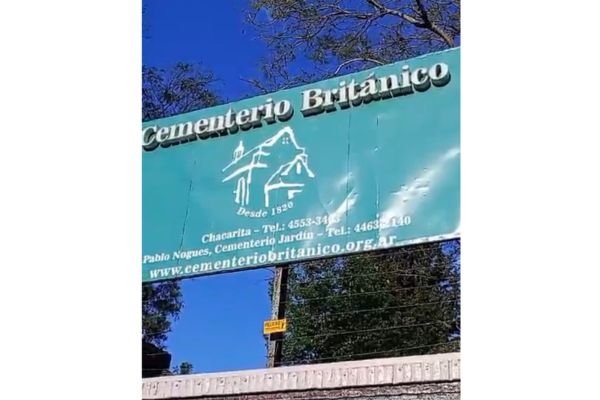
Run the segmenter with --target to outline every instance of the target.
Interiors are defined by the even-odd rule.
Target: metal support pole
[[[288,263],[280,266],[275,267],[275,272],[272,299],[272,314],[271,319],[281,319],[285,318],[285,308],[287,296]],[[268,356],[268,368],[279,366],[281,362],[283,341],[284,333],[274,333],[269,335]]]

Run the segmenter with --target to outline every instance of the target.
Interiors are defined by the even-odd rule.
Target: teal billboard
[[[144,123],[142,127],[143,199],[142,274],[144,282],[166,280],[375,250],[459,236],[460,211],[460,49],[453,49],[254,98]]]

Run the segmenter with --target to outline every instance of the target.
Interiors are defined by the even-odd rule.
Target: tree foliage
[[[152,284],[146,284],[142,286],[142,335],[143,341],[153,344],[159,348],[163,348],[173,320],[176,320],[183,306],[183,300],[180,286],[177,281],[169,281],[164,283]]]
[[[144,120],[150,120],[169,116],[215,105],[221,100],[212,90],[211,85],[215,80],[212,73],[194,65],[179,63],[171,67],[164,69],[152,67],[143,67],[142,98],[142,112]],[[162,283],[142,285],[142,332],[143,340],[164,349],[164,343],[170,330],[172,321],[177,319],[183,305],[183,300],[180,286],[177,281],[170,281]]]
[[[460,0],[252,0],[248,19],[271,50],[270,57],[261,64],[262,79],[247,79],[255,86],[264,91],[271,91],[311,82],[335,75],[354,71],[456,46],[460,38]]]
[[[178,375],[185,375],[192,374],[193,372],[193,365],[189,362],[181,362],[180,365],[173,368],[173,374]]]
[[[288,333],[283,346],[283,363],[325,362],[367,358],[437,353],[457,350],[460,333],[460,245],[458,241],[443,243],[432,243],[404,249],[307,262],[290,267],[288,278],[288,295],[286,313],[289,323]]]
[[[142,98],[143,120],[145,121],[174,115],[216,105],[221,101],[210,86],[215,82],[214,75],[200,66],[184,63],[178,63],[170,68],[164,69],[153,67],[143,67]]]

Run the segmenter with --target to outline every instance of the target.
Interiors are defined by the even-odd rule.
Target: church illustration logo
[[[280,130],[273,136],[250,150],[246,150],[241,140],[233,153],[233,160],[221,171],[227,175],[221,182],[232,184],[233,190],[233,200],[238,206],[238,214],[250,217],[262,217],[279,214],[293,207],[293,202],[315,175],[309,166],[306,150],[298,144],[292,128],[288,126]]]

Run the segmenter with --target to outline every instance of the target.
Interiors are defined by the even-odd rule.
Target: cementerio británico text
[[[328,89],[314,88],[303,91],[301,112],[304,117],[314,116],[326,112],[332,112],[358,106],[372,102],[429,90],[432,86],[443,87],[450,82],[451,76],[448,65],[444,63],[437,63],[428,68],[418,68],[413,70],[407,65],[402,66],[399,73],[381,77],[371,75],[361,82],[341,80],[337,87]],[[290,120],[294,114],[292,103],[287,99],[276,101],[270,97],[263,104],[235,111],[231,107],[225,114],[164,126],[153,124],[142,129],[143,149],[149,151],[162,147],[167,147],[200,139],[204,140],[261,127],[264,123],[271,124]]]

